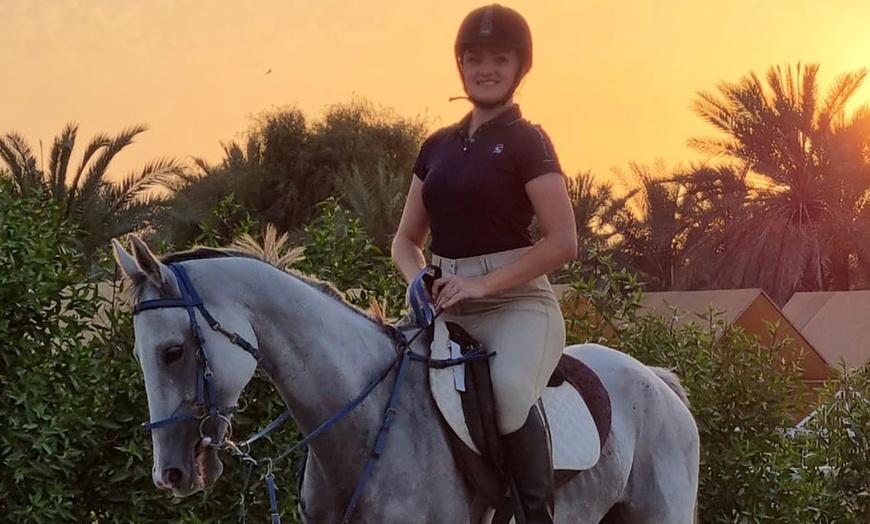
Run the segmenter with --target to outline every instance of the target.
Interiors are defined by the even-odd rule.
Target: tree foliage
[[[721,209],[732,218],[707,239],[707,251],[697,255],[726,260],[714,284],[720,287],[763,287],[780,306],[796,291],[846,290],[860,279],[867,281],[869,253],[866,241],[870,232],[865,203],[870,195],[870,109],[867,105],[848,115],[846,105],[868,75],[864,69],[838,76],[824,98],[818,97],[817,64],[793,67],[771,67],[764,81],[752,72],[735,83],[720,83],[717,94],[701,92],[693,103],[696,112],[725,136],[690,140],[689,144],[700,150],[744,164],[747,174],[744,179],[726,186],[735,193],[727,198],[732,208]]]
[[[404,307],[405,283],[393,268],[391,258],[381,250],[360,224],[360,219],[348,211],[335,199],[328,199],[321,204],[315,217],[306,225],[304,234],[305,260],[295,266],[300,270],[332,283],[340,290],[345,292],[351,302],[365,309],[375,304],[388,316],[396,319]]]
[[[98,134],[87,145],[77,166],[71,167],[72,157],[78,134],[78,125],[70,122],[55,139],[49,154],[49,165],[47,171],[24,138],[16,133],[8,133],[0,138],[0,158],[5,164],[15,191],[22,195],[31,195],[37,192],[56,203],[63,217],[78,226],[76,238],[87,262],[112,238],[146,228],[165,198],[151,190],[161,187],[183,171],[181,164],[171,159],[158,159],[130,173],[118,182],[112,179],[110,169],[112,162],[121,151],[132,144],[136,136],[147,130],[146,126],[133,126],[113,136]]]
[[[424,129],[421,121],[402,118],[361,99],[331,106],[320,120],[310,122],[299,109],[284,109],[262,114],[257,118],[243,143],[233,142],[224,145],[225,159],[215,166],[199,160],[201,174],[184,177],[174,186],[170,209],[163,215],[161,232],[173,245],[187,245],[196,226],[219,201],[232,194],[257,223],[273,223],[281,233],[286,232],[297,238],[306,222],[314,216],[317,205],[328,197],[337,197],[362,220],[380,247],[385,248],[398,220],[411,170]]]
[[[707,218],[694,194],[686,190],[685,185],[670,175],[662,162],[652,167],[631,163],[630,167],[631,189],[622,197],[614,198],[609,202],[604,214],[608,228],[612,231],[611,246],[614,259],[620,265],[637,273],[649,291],[659,291],[675,289],[685,278],[683,271],[687,264],[686,254],[704,235],[708,227]]]
[[[699,521],[714,523],[762,523],[858,522],[854,520],[836,520],[846,515],[837,505],[838,494],[835,487],[813,463],[806,463],[807,448],[783,431],[794,423],[795,401],[803,392],[798,368],[778,358],[779,346],[789,342],[781,339],[771,348],[736,327],[720,320],[712,310],[706,318],[707,325],[676,327],[675,318],[664,318],[644,313],[641,308],[642,289],[633,273],[615,268],[613,261],[593,250],[583,262],[574,266],[572,290],[567,303],[569,342],[593,341],[604,343],[630,354],[645,363],[674,370],[687,390],[701,437],[701,468],[699,502]]]

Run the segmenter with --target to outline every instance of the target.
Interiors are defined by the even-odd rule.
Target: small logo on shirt
[[[504,149],[504,145],[501,143],[500,143],[496,145],[493,151],[493,154],[500,154],[502,153]]]

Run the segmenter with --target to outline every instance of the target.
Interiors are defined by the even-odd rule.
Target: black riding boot
[[[502,437],[504,459],[508,474],[512,477],[520,507],[526,520],[522,520],[518,514],[515,522],[529,524],[552,524],[554,520],[554,475],[549,435],[538,407],[532,406],[525,424],[518,430]]]

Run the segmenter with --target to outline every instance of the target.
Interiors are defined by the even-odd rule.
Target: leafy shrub
[[[360,224],[359,218],[355,217],[334,199],[330,198],[321,203],[315,216],[304,228],[305,261],[296,266],[300,270],[332,283],[339,289],[345,292],[349,300],[360,307],[368,308],[373,301],[381,305],[388,315],[396,317],[404,306],[405,283],[394,270],[389,256],[381,251]]]
[[[75,242],[74,230],[62,220],[57,208],[39,194],[25,198],[14,196],[0,179],[0,262],[8,271],[0,283],[0,337],[5,340],[0,367],[3,416],[0,420],[0,493],[0,508],[5,522],[223,522],[234,512],[239,490],[237,461],[228,459],[227,478],[236,481],[220,482],[214,491],[182,502],[156,490],[151,481],[151,448],[149,435],[137,427],[148,415],[140,371],[130,352],[133,338],[129,312],[116,310],[81,273],[81,255],[69,247]],[[251,387],[251,408],[235,422],[239,432],[251,432],[270,416],[283,412],[283,404],[272,394],[263,394],[263,383]],[[261,494],[249,497],[250,510],[266,515]],[[275,434],[292,441],[295,436],[291,427]],[[292,508],[292,498],[288,495],[284,508]],[[268,441],[261,446],[263,452],[270,452]],[[290,493],[289,481],[282,487]]]
[[[831,515],[836,515],[840,518],[830,522],[870,522],[870,434],[866,431],[870,424],[870,370],[865,366],[850,374],[842,372],[837,379],[831,381],[822,396],[819,408],[814,412],[797,437],[802,443],[805,469],[818,477],[820,472],[828,482],[833,484],[836,496],[833,500],[827,500],[825,505]]]
[[[70,247],[76,245],[76,230],[62,219],[57,206],[39,192],[27,197],[15,197],[4,181],[0,181],[0,263],[9,270],[0,283],[0,336],[7,341],[2,357],[3,416],[0,420],[0,456],[4,470],[0,478],[3,516],[13,522],[83,522],[107,513],[114,505],[125,508],[126,521],[138,514],[129,512],[143,502],[131,501],[131,489],[151,479],[148,468],[131,468],[133,457],[142,457],[146,437],[133,431],[133,414],[139,414],[125,394],[133,373],[128,353],[122,361],[91,324],[103,302],[96,285],[83,283],[82,256]]]
[[[63,221],[58,208],[38,189],[30,196],[16,196],[8,179],[0,178],[0,263],[5,271],[0,283],[0,335],[4,341],[0,372],[2,383],[2,414],[0,421],[0,457],[4,470],[0,478],[0,509],[5,517],[15,521],[44,518],[48,521],[71,520],[76,500],[83,493],[68,476],[72,466],[86,455],[88,443],[80,440],[81,434],[88,434],[88,423],[65,409],[77,396],[84,396],[87,385],[76,380],[76,362],[71,357],[79,348],[79,339],[85,328],[82,319],[94,314],[90,289],[72,286],[79,281],[74,269],[79,265],[81,257],[68,247],[74,243],[75,230]]]
[[[692,325],[677,328],[671,319],[641,313],[642,288],[631,273],[615,269],[609,258],[592,250],[588,259],[570,268],[573,293],[566,306],[570,342],[597,341],[633,355],[645,364],[673,369],[680,378],[689,395],[701,438],[701,462],[699,496],[699,520],[706,523],[831,522],[829,508],[820,511],[819,504],[833,499],[832,487],[817,475],[803,472],[799,443],[789,438],[784,429],[793,425],[794,401],[803,392],[798,369],[778,358],[780,342],[769,348],[739,328],[720,320],[711,312],[704,327]]]
[[[244,234],[249,234],[255,229],[256,223],[245,209],[237,200],[235,194],[231,193],[219,201],[208,213],[205,220],[196,224],[197,233],[193,241],[193,245],[204,245],[219,246],[229,244],[236,238]]]

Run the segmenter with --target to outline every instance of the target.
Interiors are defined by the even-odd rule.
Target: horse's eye
[[[167,348],[163,350],[162,358],[164,364],[170,364],[178,360],[182,357],[183,351],[182,346],[173,346]]]

